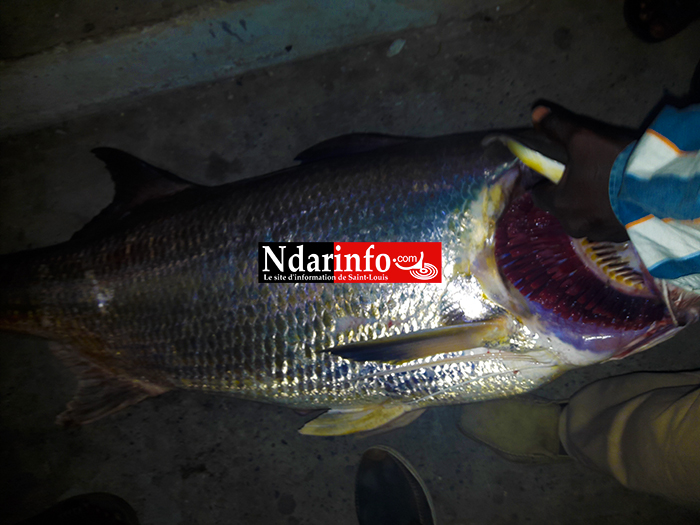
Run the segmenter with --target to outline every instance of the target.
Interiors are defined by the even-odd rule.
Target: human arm
[[[652,275],[669,281],[695,293],[700,293],[700,155],[700,104],[681,110],[667,106],[637,142],[618,134],[596,131],[580,123],[574,116],[540,106],[533,111],[534,124],[552,138],[564,144],[569,154],[567,167],[560,183],[542,182],[533,188],[533,196],[537,205],[556,215],[570,235],[601,241],[622,241],[629,237]]]

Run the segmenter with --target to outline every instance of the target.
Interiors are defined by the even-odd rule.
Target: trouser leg
[[[582,389],[574,395],[560,416],[560,439],[568,454],[588,466],[609,473],[628,488],[663,495],[672,499],[700,503],[700,372],[636,373],[601,380]]]

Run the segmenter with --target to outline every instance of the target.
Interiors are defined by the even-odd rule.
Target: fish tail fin
[[[28,265],[27,251],[13,254],[0,255],[0,331],[5,331],[30,334],[35,333],[40,324],[35,306],[36,302],[33,296],[33,292],[29,284],[31,270]]]
[[[122,409],[135,404],[147,398],[159,395],[168,391],[170,387],[159,385],[141,380],[116,375],[90,361],[69,345],[52,342],[50,346],[53,353],[74,373],[78,380],[78,388],[76,394],[68,404],[65,411],[57,417],[56,423],[63,426],[70,426],[86,424],[116,412]]]

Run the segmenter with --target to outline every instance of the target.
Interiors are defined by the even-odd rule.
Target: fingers
[[[551,113],[551,109],[545,106],[539,105],[534,107],[532,111],[532,120],[535,125],[538,125],[545,117]]]
[[[535,127],[541,130],[551,138],[563,144],[567,144],[571,138],[581,127],[572,119],[559,112],[553,112],[550,108],[543,106],[537,106],[533,109],[532,118]]]
[[[629,239],[625,228],[616,217],[611,207],[600,203],[592,210],[585,211],[580,208],[580,199],[573,201],[569,200],[561,192],[561,188],[549,181],[543,181],[534,186],[530,191],[534,202],[537,207],[555,216],[566,233],[573,238],[587,237],[590,241],[602,241],[623,242]]]
[[[550,213],[554,211],[555,207],[554,203],[557,187],[557,185],[547,180],[543,180],[532,187],[530,191],[535,205],[539,208]]]
[[[585,129],[609,138],[630,141],[639,138],[638,130],[613,125],[587,116],[576,114],[557,104],[546,100],[539,100],[534,104],[531,116],[535,127],[542,130],[551,138],[563,142],[569,139],[574,132]]]
[[[621,243],[628,241],[629,237],[625,228],[622,225],[621,227],[611,228],[607,230],[586,232],[586,236],[589,240],[595,242],[601,241]]]

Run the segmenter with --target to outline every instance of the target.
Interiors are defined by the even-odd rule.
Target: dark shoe
[[[360,525],[435,525],[435,517],[431,499],[428,491],[419,475],[406,459],[389,447],[380,446],[371,448],[363,454],[356,477],[355,501],[358,520]]]
[[[653,43],[660,42],[669,38],[680,32],[700,16],[700,0],[625,0],[623,11],[626,22],[629,28],[637,37],[646,42]]]
[[[559,418],[564,404],[532,396],[520,396],[512,398],[468,404],[463,407],[459,428],[466,436],[487,446],[506,459],[517,462],[530,463],[549,463],[570,460],[560,443],[559,436]]]
[[[38,515],[16,525],[139,525],[135,510],[124,500],[114,495],[106,493],[91,493],[73,497],[60,502]]]

